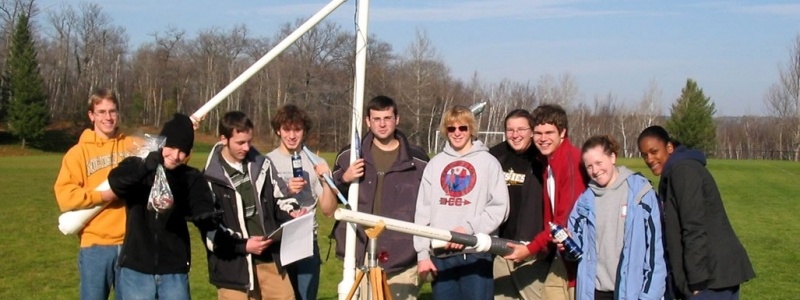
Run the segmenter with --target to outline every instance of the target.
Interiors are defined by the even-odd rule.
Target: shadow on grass
[[[75,126],[70,127],[64,126],[59,126],[62,128],[55,128],[47,129],[42,137],[34,139],[29,139],[27,142],[26,148],[38,150],[46,152],[56,152],[61,153],[65,152],[70,148],[77,143],[82,129]],[[10,132],[6,130],[0,130],[0,145],[12,146],[16,145],[21,147],[21,140]]]
[[[30,141],[29,145],[34,148],[48,152],[66,152],[70,148],[77,143],[79,137],[79,133],[72,132],[73,130],[66,129],[68,130],[47,130],[44,135],[40,138]]]

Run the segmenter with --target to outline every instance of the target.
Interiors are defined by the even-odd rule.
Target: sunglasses
[[[462,132],[467,132],[469,128],[468,126],[464,125],[456,127],[454,126],[449,126],[446,128],[449,133],[452,133],[456,131],[456,129],[457,129]]]

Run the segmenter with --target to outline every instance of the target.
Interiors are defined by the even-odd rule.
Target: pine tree
[[[24,14],[19,17],[12,37],[10,55],[7,64],[7,75],[10,95],[8,105],[7,118],[10,132],[22,140],[22,148],[25,148],[27,140],[41,137],[44,133],[49,120],[49,115],[46,102],[47,98],[43,89],[43,80],[39,73],[38,64],[28,15]]]
[[[701,150],[711,157],[716,148],[716,126],[712,117],[716,112],[714,103],[710,101],[710,98],[705,96],[702,89],[698,87],[697,83],[691,79],[687,79],[686,85],[682,90],[682,94],[671,107],[671,116],[666,124],[666,128],[672,136],[683,144],[690,148]]]

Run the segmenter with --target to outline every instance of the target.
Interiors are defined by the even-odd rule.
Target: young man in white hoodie
[[[508,215],[509,199],[504,173],[500,164],[489,152],[488,148],[480,141],[476,140],[478,129],[474,116],[467,107],[456,106],[446,111],[442,117],[441,132],[445,132],[448,141],[443,152],[434,156],[425,168],[417,200],[415,223],[422,225],[469,234],[483,233],[496,236],[499,227]],[[478,253],[459,244],[447,243],[442,247],[433,247],[430,239],[414,236],[414,246],[418,254],[418,272],[422,278],[427,278],[429,273],[435,278],[432,284],[434,299],[492,299],[493,293],[492,255],[488,253]]]

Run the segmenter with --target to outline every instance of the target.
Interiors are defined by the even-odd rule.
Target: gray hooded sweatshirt
[[[451,230],[462,226],[468,234],[482,233],[496,236],[500,224],[507,218],[509,206],[509,198],[503,170],[497,159],[488,152],[488,148],[480,141],[476,140],[465,154],[459,154],[447,143],[443,151],[432,158],[425,168],[420,186],[416,204],[415,223],[442,229]],[[430,259],[431,241],[427,238],[414,236],[414,247],[418,254],[418,261]],[[463,252],[472,252],[468,248]]]
[[[602,291],[613,291],[616,283],[616,276],[623,244],[625,219],[627,215],[627,205],[629,189],[627,183],[627,178],[634,173],[629,169],[623,166],[616,166],[618,174],[616,180],[604,187],[599,187],[594,180],[590,180],[589,187],[595,194],[596,231],[597,269],[595,283],[596,289]]]

